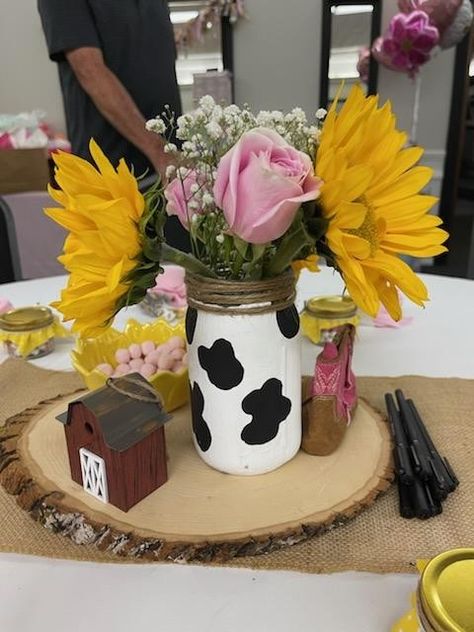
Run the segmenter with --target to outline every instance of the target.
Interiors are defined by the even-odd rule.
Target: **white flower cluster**
[[[164,121],[160,117],[156,117],[156,118],[148,120],[145,125],[146,129],[155,133],[160,134],[164,134],[166,131],[166,125]]]
[[[309,122],[304,111],[297,107],[287,114],[277,111],[261,111],[255,116],[246,104],[242,109],[236,105],[224,107],[216,103],[212,96],[207,95],[201,98],[197,109],[178,118],[176,135],[179,140],[183,141],[181,151],[184,159],[200,162],[216,167],[220,158],[234,145],[245,132],[258,127],[263,127],[274,130],[296,149],[310,154],[314,158],[320,132],[319,126],[327,111],[321,109],[317,111],[314,122]],[[159,116],[147,122],[147,129],[161,133],[167,127],[165,121]],[[170,143],[165,146],[165,151],[171,153],[178,151],[175,145]]]

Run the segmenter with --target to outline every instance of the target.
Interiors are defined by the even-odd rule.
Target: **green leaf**
[[[252,244],[252,258],[251,263],[254,264],[258,261],[263,257],[268,246],[268,244]]]
[[[245,260],[247,256],[247,253],[249,246],[248,242],[246,242],[238,237],[237,236],[233,236],[234,245],[237,251],[241,257]]]
[[[312,218],[306,221],[306,226],[308,232],[314,240],[314,241],[318,241],[327,231],[329,225],[329,221],[324,218],[321,217],[317,218]]]
[[[313,201],[304,202],[302,205],[303,214],[306,219],[313,218],[316,214],[316,201],[312,200]]]
[[[299,227],[295,227],[296,229],[286,235],[280,243],[277,248],[275,255],[270,259],[265,267],[265,276],[270,277],[276,276],[284,272],[290,265],[293,260],[297,258],[298,253],[304,248],[312,244],[312,240],[306,231],[304,225],[300,222]]]
[[[162,257],[162,240],[158,237],[151,239],[146,239],[143,244],[143,253],[146,258],[154,262],[159,262]]]
[[[162,246],[163,261],[167,261],[182,266],[188,271],[208,277],[216,278],[216,274],[203,263],[191,255],[171,247],[165,243]]]

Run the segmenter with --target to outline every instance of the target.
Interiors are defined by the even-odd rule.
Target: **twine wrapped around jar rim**
[[[196,274],[186,273],[187,298],[188,306],[203,311],[217,313],[223,313],[231,315],[249,315],[270,313],[275,311],[279,311],[291,306],[294,302],[296,294],[294,273],[290,270],[276,277],[257,281],[239,281],[207,278]]]

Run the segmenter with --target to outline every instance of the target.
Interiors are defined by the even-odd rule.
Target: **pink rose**
[[[214,190],[214,194],[217,206],[222,209],[232,233],[250,243],[263,244],[281,237],[291,225],[299,208],[303,202],[315,200],[319,195],[322,182],[315,177],[311,160],[309,156],[293,148],[276,132],[263,128],[259,128],[245,133],[234,147],[222,158],[218,167]]]
[[[167,201],[166,210],[169,216],[176,215],[183,226],[188,229],[189,222],[196,213],[201,213],[200,209],[193,208],[193,202],[196,203],[191,188],[196,184],[200,185],[198,174],[194,171],[189,171],[183,179],[178,176],[169,183],[165,190],[165,197]]]

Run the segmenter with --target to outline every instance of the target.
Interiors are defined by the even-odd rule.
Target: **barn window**
[[[92,425],[89,422],[85,422],[85,429],[89,434],[93,434],[93,429]]]
[[[84,448],[80,448],[79,452],[80,457],[83,485],[84,490],[103,502],[108,502],[108,493],[105,460]]]

